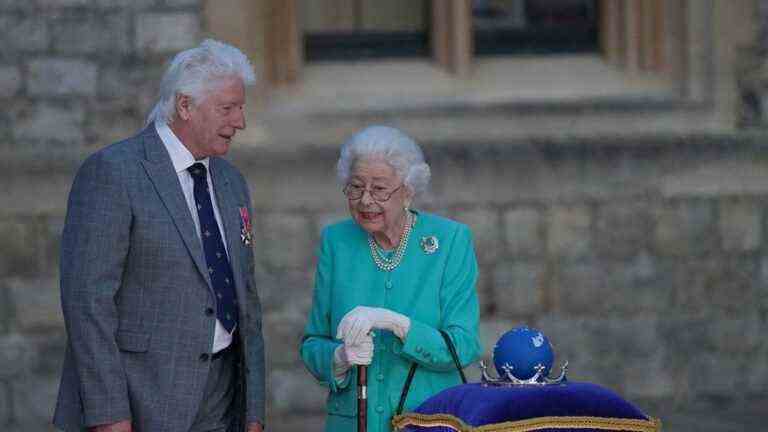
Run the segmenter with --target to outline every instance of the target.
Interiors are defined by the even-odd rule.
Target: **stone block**
[[[19,61],[13,56],[20,53],[39,52],[47,49],[49,42],[49,33],[44,16],[38,15],[16,14],[2,14],[0,17],[0,39],[4,46],[3,52],[0,56],[3,60],[10,62]]]
[[[318,238],[323,229],[328,226],[346,219],[350,218],[349,212],[346,210],[339,210],[341,211],[329,212],[324,212],[316,216],[316,225],[318,230],[317,232]]]
[[[203,2],[200,0],[165,0],[165,4],[170,7],[180,7],[197,6],[201,4]]]
[[[494,274],[494,295],[496,306],[496,311],[499,316],[506,318],[530,316],[543,310],[544,304],[545,286],[544,267],[541,263],[519,262],[503,262],[497,264]]]
[[[112,57],[121,57],[129,54],[132,47],[130,34],[131,15],[125,12],[103,13],[98,14],[92,11],[67,14],[62,14],[50,20],[49,26],[52,39],[53,48],[56,53],[63,54],[103,54]]]
[[[561,314],[552,314],[539,317],[534,325],[548,337],[555,353],[556,368],[565,361],[569,362],[569,377],[573,380],[584,380],[607,386],[613,389],[620,389],[623,385],[624,375],[628,370],[627,363],[633,358],[638,366],[650,360],[661,347],[662,341],[658,336],[656,318],[641,318],[625,319],[624,317],[604,318],[589,317],[579,318],[568,317]]]
[[[7,282],[15,317],[15,326],[22,332],[48,331],[62,328],[64,324],[61,309],[59,291],[59,283],[57,278],[34,279],[10,278]]]
[[[748,354],[756,352],[763,346],[765,337],[766,325],[761,320],[758,314],[750,310],[746,310],[737,316],[724,317],[720,317],[716,320],[709,320],[706,325],[707,333],[710,345],[714,351],[718,352],[735,354],[740,353]]]
[[[305,320],[311,304],[314,282],[315,266],[307,266],[300,269],[280,269],[272,272],[262,269],[256,270],[256,283],[262,304],[272,312],[276,312],[282,315],[289,316],[296,320]],[[292,301],[286,301],[289,297]]]
[[[102,66],[98,87],[98,95],[102,98],[109,100],[110,106],[114,108],[132,108],[138,110],[142,118],[150,111],[142,108],[154,105],[163,71],[163,66],[149,63],[137,63],[128,65],[118,62],[106,64]],[[141,100],[136,101],[137,97]]]
[[[233,156],[233,160],[240,166],[250,185],[255,206],[269,206],[264,210],[275,211],[283,209],[296,209],[298,205],[303,209],[310,209],[315,212],[331,212],[342,214],[346,212],[347,202],[335,177],[334,168],[335,158],[326,153],[307,152],[300,157],[293,156],[285,159],[266,158],[262,156],[257,159],[244,157],[240,158]],[[233,149],[235,155],[242,145],[247,146],[246,142],[237,142]],[[245,132],[249,131],[255,125],[251,124]]]
[[[641,398],[658,400],[673,397],[675,392],[676,377],[674,375],[675,371],[671,369],[666,361],[664,349],[657,349],[653,352],[639,358],[628,358],[621,372],[623,380],[621,388],[622,396],[631,401]]]
[[[491,361],[493,350],[497,341],[502,335],[516,326],[525,325],[525,323],[520,321],[514,320],[502,319],[495,316],[489,319],[482,318],[480,324],[479,333],[482,351],[481,352],[481,359],[486,359],[486,364],[490,366],[493,362]]]
[[[601,311],[607,313],[621,313],[632,315],[665,311],[670,309],[670,304],[675,287],[668,285],[668,280],[660,272],[659,265],[656,258],[643,252],[633,258],[623,261],[601,261],[599,276],[605,278],[605,291],[601,292],[599,297],[593,298],[595,311]]]
[[[84,127],[87,132],[87,136],[92,137],[92,142],[99,146],[113,143],[134,135],[144,126],[144,119],[142,115],[135,106],[123,107],[118,104],[113,104],[111,100],[110,102],[103,102],[89,110]]]
[[[195,13],[157,13],[153,12],[139,14],[136,19],[136,26],[134,46],[139,53],[145,54],[166,53],[178,51],[194,46],[200,33],[200,17]]]
[[[480,264],[479,267],[478,278],[475,289],[477,293],[481,315],[488,314],[495,314],[497,309],[497,304],[496,294],[493,287],[493,273],[486,265]]]
[[[538,209],[529,207],[514,208],[504,213],[503,218],[506,244],[509,251],[513,256],[534,257],[541,256],[544,251],[543,235],[543,221],[541,213]]]
[[[701,259],[665,262],[660,267],[660,273],[668,286],[675,287],[671,299],[671,308],[678,311],[683,310],[690,314],[705,313],[734,313],[743,314],[758,307],[759,294],[755,284],[756,264],[752,259]]]
[[[455,213],[455,218],[459,221],[469,226],[472,232],[473,236],[475,250],[479,261],[484,262],[493,261],[500,254],[502,232],[498,213],[494,209],[475,208],[470,210],[460,210]]]
[[[547,220],[547,248],[549,253],[558,256],[573,258],[583,257],[589,255],[592,249],[592,244],[590,228],[591,224],[591,213],[588,207],[581,205],[556,205],[549,209]]]
[[[7,98],[16,95],[22,87],[22,78],[20,70],[17,66],[9,66],[5,65],[0,67],[0,98]]]
[[[6,382],[0,379],[0,427],[7,429],[5,426],[11,423],[11,419],[12,413],[12,405],[10,385]]]
[[[299,355],[299,349],[303,333],[303,329],[308,315],[306,314],[298,319],[295,317],[287,317],[279,313],[272,313],[270,312],[264,315],[264,323],[263,327],[265,343],[269,348],[269,363],[273,366],[289,367],[294,366],[298,368],[301,367]],[[265,310],[269,310],[268,306]]]
[[[36,226],[20,219],[14,218],[0,218],[0,236],[3,240],[3,248],[4,252],[0,255],[0,277],[5,276],[21,276],[34,275],[39,272],[39,245],[37,237]]]
[[[32,430],[39,431],[52,430],[51,424],[51,416],[54,410],[57,397],[60,380],[58,376],[28,376],[12,381],[13,401],[14,416],[19,424],[25,428],[21,430]]]
[[[568,264],[563,263],[553,270],[552,281],[552,298],[549,299],[554,310],[564,312],[587,315],[599,310],[606,311],[602,303],[604,298],[610,294],[605,271],[598,263],[592,262],[590,263]]]
[[[59,261],[61,245],[61,236],[64,226],[64,216],[62,214],[45,217],[41,221],[40,233],[41,237],[41,269],[40,276],[45,275],[50,275],[53,279],[58,279]],[[63,202],[66,198],[66,194],[59,199]]]
[[[659,254],[670,256],[696,256],[705,255],[716,250],[718,243],[718,232],[714,208],[712,202],[705,200],[691,200],[687,201],[672,202],[667,204],[656,211],[656,226],[654,234],[655,247]]]
[[[292,213],[268,213],[259,215],[258,211],[254,218],[255,230],[259,232],[257,246],[257,258],[263,262],[270,268],[302,268],[310,264],[317,240],[312,231],[309,219],[303,215]]]
[[[62,104],[39,103],[26,108],[16,116],[16,125],[14,129],[14,137],[17,142],[22,143],[27,141],[44,140],[50,140],[63,141],[80,144],[84,141],[83,130],[84,110],[76,104]]]
[[[12,333],[0,336],[0,381],[8,381],[22,374],[25,374],[29,367],[36,362],[36,353],[34,349],[30,349],[29,345],[30,341],[17,333]]]
[[[57,8],[80,7],[89,5],[90,0],[36,0],[39,6],[46,9]]]
[[[34,96],[91,96],[96,94],[98,71],[97,65],[91,61],[57,58],[46,58],[29,61],[29,73],[28,92]]]
[[[486,160],[478,153],[473,153],[472,147],[467,147],[467,154],[453,154],[446,152],[435,152],[427,155],[432,173],[432,179],[430,187],[430,198],[437,205],[445,206],[466,203],[475,203],[480,205],[494,202],[500,189],[518,190],[518,187],[499,187],[497,168]],[[519,183],[508,182],[500,184],[510,184],[519,185]],[[472,184],[471,188],[466,186]]]
[[[758,361],[750,361],[744,374],[746,378],[746,392],[748,396],[765,397],[766,389],[768,389],[768,362],[758,360]],[[765,346],[753,356],[754,359],[763,359],[768,358],[768,346]]]
[[[651,230],[652,216],[647,202],[624,202],[608,203],[597,208],[595,219],[595,246],[597,253],[603,256],[615,258],[627,258],[637,254],[649,246],[648,234]]]
[[[727,200],[720,203],[719,210],[720,218],[719,223],[720,233],[723,249],[729,252],[750,252],[759,248],[763,236],[762,223],[762,214],[760,205],[756,202],[752,201],[735,201]]]
[[[268,392],[269,404],[275,412],[285,415],[294,412],[315,412],[323,410],[327,393],[327,387],[321,386],[307,371],[295,369],[274,369],[268,372],[268,383],[269,381]]]
[[[0,217],[14,216],[34,214],[64,215],[66,203],[69,190],[74,174],[74,168],[71,172],[67,170],[59,171],[49,170],[45,176],[41,176],[33,171],[0,177],[0,189],[4,194],[4,200],[3,205],[0,209]],[[51,257],[50,254],[58,254],[58,243],[49,243],[54,249],[43,251],[49,257],[44,259],[44,263],[58,262],[58,257]],[[58,223],[51,218],[47,223],[55,227]]]
[[[759,261],[759,267],[757,287],[756,288],[758,300],[758,306],[763,313],[768,313],[768,257],[764,256]]]
[[[151,7],[157,4],[160,0],[94,0],[94,6],[101,8],[117,8],[122,9],[143,10]]]
[[[324,430],[324,423],[326,418],[326,414],[315,410],[312,412],[302,412],[299,416],[295,413],[291,412],[278,416],[272,416],[268,418],[270,431],[281,432],[292,432],[296,431],[311,432],[320,432]],[[322,409],[322,405],[318,408]]]
[[[725,395],[732,395],[740,393],[746,380],[744,373],[747,369],[747,363],[742,356],[725,353],[712,353],[702,352],[690,357],[689,373],[690,371],[689,382],[693,398],[700,397],[708,397],[721,398]]]

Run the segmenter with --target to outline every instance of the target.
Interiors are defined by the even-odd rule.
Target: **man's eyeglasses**
[[[344,193],[349,200],[356,200],[361,199],[367,190],[370,194],[372,199],[378,202],[384,202],[389,200],[393,194],[403,187],[404,183],[391,191],[384,188],[375,186],[369,189],[363,186],[351,184],[347,184],[343,190]]]

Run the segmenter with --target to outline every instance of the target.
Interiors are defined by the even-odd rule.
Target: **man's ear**
[[[186,121],[190,119],[191,115],[190,113],[192,109],[192,100],[190,96],[183,94],[177,94],[175,102],[176,108],[176,112],[178,116],[181,120]]]

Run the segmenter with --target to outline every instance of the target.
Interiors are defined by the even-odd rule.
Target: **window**
[[[304,58],[307,62],[324,61],[425,57],[429,57],[428,34],[428,2],[424,0],[389,0],[385,2],[370,0],[300,0],[298,4],[299,28],[302,34],[304,47]]]
[[[472,21],[475,56],[496,55],[578,53],[598,51],[598,21],[597,0],[472,0]]]

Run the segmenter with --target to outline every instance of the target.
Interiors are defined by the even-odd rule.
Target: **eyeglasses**
[[[356,200],[361,199],[367,190],[370,194],[372,199],[378,202],[385,202],[389,200],[393,194],[403,187],[404,183],[390,191],[382,187],[375,186],[370,189],[363,186],[351,184],[348,184],[344,187],[343,192],[349,200]]]

